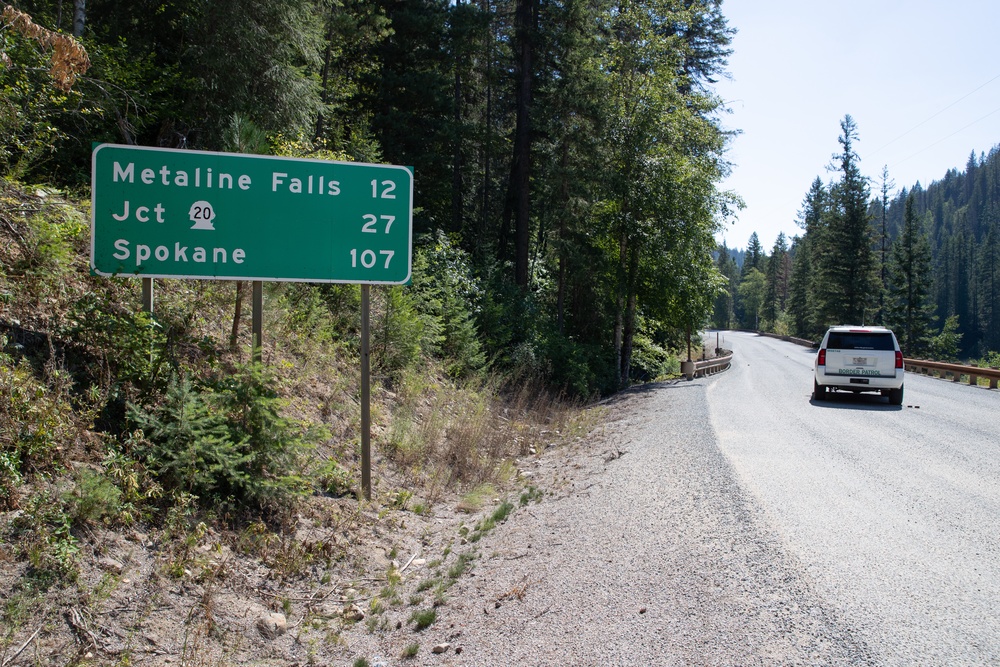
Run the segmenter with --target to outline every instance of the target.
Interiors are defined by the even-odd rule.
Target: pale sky
[[[872,179],[872,193],[880,192],[883,165],[898,189],[942,179],[949,168],[964,170],[970,152],[987,152],[1000,142],[1000,0],[914,0],[910,1],[868,0],[724,0],[721,11],[736,30],[728,69],[733,79],[720,81],[715,89],[733,112],[722,117],[724,127],[743,131],[727,153],[734,172],[721,186],[742,195],[747,207],[716,238],[735,248],[743,248],[754,231],[769,254],[780,231],[790,237],[803,234],[795,222],[803,199],[816,175],[826,183],[838,175],[825,169],[839,150],[840,120],[849,113],[858,127],[860,140],[856,145],[863,174]]]

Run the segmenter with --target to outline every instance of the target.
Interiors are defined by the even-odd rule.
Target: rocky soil
[[[521,489],[489,500],[477,514],[456,511],[457,497],[435,504],[430,512],[418,514],[387,502],[315,502],[297,518],[296,539],[282,540],[251,527],[227,536],[197,528],[183,540],[172,539],[167,531],[92,532],[80,557],[82,586],[36,590],[23,587],[28,564],[13,561],[0,544],[0,588],[19,625],[0,655],[0,665],[776,665],[871,664],[869,650],[813,592],[808,574],[787,554],[735,481],[708,425],[703,381],[641,386],[601,405],[602,425],[588,438],[558,443],[519,461]]]
[[[546,498],[517,510],[505,525],[479,542],[473,569],[451,589],[434,625],[417,634],[411,628],[352,637],[353,644],[384,665],[835,665],[873,664],[872,655],[853,628],[845,626],[814,592],[807,572],[783,550],[779,539],[767,528],[752,500],[741,491],[725,458],[719,453],[708,421],[703,380],[641,387],[609,401],[606,424],[587,441],[564,447],[532,462],[536,480],[545,480]],[[399,657],[416,641],[420,646],[413,659]],[[391,620],[405,621],[405,613],[389,614]]]

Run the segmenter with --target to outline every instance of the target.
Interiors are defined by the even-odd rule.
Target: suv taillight
[[[895,351],[895,368],[900,369],[904,368],[903,357],[902,353],[899,351]]]
[[[820,366],[826,366],[826,349],[820,349],[818,353],[818,359],[817,364]]]

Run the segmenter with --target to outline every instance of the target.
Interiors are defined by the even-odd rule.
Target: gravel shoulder
[[[515,511],[505,524],[478,542],[474,567],[449,590],[447,603],[438,609],[437,621],[417,638],[422,648],[413,659],[400,659],[401,652],[414,641],[414,634],[393,632],[369,638],[371,652],[386,656],[382,664],[445,665],[839,665],[874,664],[872,655],[855,630],[845,625],[814,591],[808,575],[764,523],[751,498],[741,490],[724,455],[718,450],[708,417],[705,392],[712,379],[643,386],[608,401],[609,418],[600,431],[586,441],[553,450],[536,460],[531,474],[552,494]],[[430,647],[446,641],[451,645],[443,654],[431,654]]]

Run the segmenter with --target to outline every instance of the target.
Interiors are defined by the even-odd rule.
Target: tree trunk
[[[624,364],[624,321],[627,298],[627,277],[626,262],[628,238],[623,229],[619,238],[619,276],[618,293],[616,301],[616,317],[614,333],[614,345],[616,357],[615,370],[615,385],[619,388],[623,387],[622,369]]]
[[[626,284],[627,294],[623,325],[622,340],[621,367],[620,371],[621,381],[620,387],[624,387],[629,383],[632,350],[635,332],[637,298],[636,289],[639,258],[638,244],[632,244],[629,253],[629,260]]]
[[[494,22],[489,0],[482,0],[482,11],[490,17],[486,41],[485,110],[484,125],[485,123],[484,141],[482,147],[482,157],[483,169],[481,210],[476,248],[481,253],[487,245],[487,234],[491,203],[490,196],[492,173],[491,169],[493,154],[492,97]]]
[[[238,348],[238,339],[240,324],[242,313],[242,305],[244,297],[245,285],[245,281],[237,281],[236,286],[236,294],[234,312],[230,338],[230,352],[235,353]]]
[[[321,102],[325,105],[329,103],[329,96],[328,87],[330,70],[332,65],[333,42],[335,35],[335,31],[334,22],[336,14],[340,5],[334,1],[331,7],[331,12],[328,32],[326,38],[326,48],[324,58],[324,63],[321,74]],[[314,140],[320,140],[325,131],[325,120],[324,111],[322,108],[318,111],[314,136]]]
[[[462,167],[462,132],[460,131],[462,118],[462,83],[461,74],[458,68],[458,62],[456,61],[454,88],[454,112],[455,134],[452,172],[452,232],[461,232],[462,224],[462,192],[463,188]]]
[[[78,38],[83,35],[86,15],[86,0],[74,0],[74,11],[73,32],[73,36]]]
[[[517,28],[518,54],[516,100],[516,122],[512,171],[513,208],[515,228],[515,283],[526,290],[529,280],[530,204],[530,158],[531,154],[530,115],[533,75],[534,22],[536,15],[536,0],[518,0],[515,19]]]

